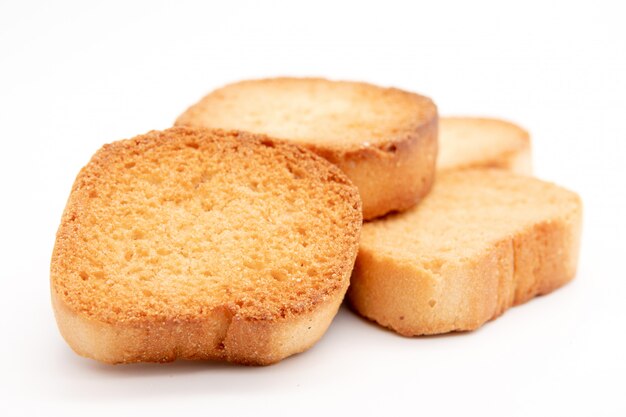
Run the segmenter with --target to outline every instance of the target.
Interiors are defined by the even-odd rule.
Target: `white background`
[[[225,415],[242,413],[304,415],[352,414],[406,415],[626,415],[625,247],[626,178],[626,26],[619,2],[530,2],[440,1],[366,4],[359,2],[201,2],[33,2],[1,0],[0,5],[0,359],[0,415],[24,415],[37,410],[48,415]],[[528,127],[534,140],[535,174],[580,192],[586,204],[582,251],[577,280],[555,293],[511,310],[474,333],[424,338],[404,338],[366,322],[343,307],[325,337],[311,350],[268,368],[247,368],[220,364],[179,362],[168,365],[105,366],[75,355],[58,334],[49,299],[49,261],[58,223],[75,175],[103,143],[170,126],[178,114],[214,87],[243,78],[281,75],[309,75],[361,80],[413,90],[434,97],[442,114],[470,114],[505,117]]]

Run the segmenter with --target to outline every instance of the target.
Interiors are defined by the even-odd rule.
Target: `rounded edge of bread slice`
[[[495,118],[446,116],[439,119],[439,151],[437,165],[438,171],[473,168],[501,168],[522,175],[532,175],[531,149],[530,135],[525,129],[514,123],[504,120]]]
[[[525,302],[538,295],[546,294],[569,282],[575,275],[579,251],[582,216],[582,204],[579,195],[560,187],[526,176],[521,176],[497,169],[472,169],[447,172],[440,175],[431,193],[420,205],[406,212],[363,224],[361,242],[347,297],[352,308],[365,317],[404,336],[415,336],[474,330],[505,312],[508,308]]]
[[[222,360],[242,364],[267,365],[309,348],[324,334],[343,300],[358,247],[362,216],[358,190],[340,170],[307,150],[268,137],[240,132],[177,127],[106,145],[98,151],[76,179],[59,227],[51,262],[51,296],[56,319],[62,335],[77,354],[107,363],[168,362],[177,359]],[[283,259],[262,258],[271,250],[294,255]],[[256,218],[269,234],[255,233]],[[213,257],[207,248],[220,252]],[[217,161],[228,165],[212,166]]]
[[[237,82],[213,91],[178,117],[174,125],[235,129],[265,134],[302,145],[338,166],[359,189],[362,198],[364,219],[369,220],[394,211],[403,211],[413,206],[427,194],[432,186],[436,169],[438,112],[432,99],[395,88],[385,88],[361,82],[338,81],[316,78],[272,78]]]

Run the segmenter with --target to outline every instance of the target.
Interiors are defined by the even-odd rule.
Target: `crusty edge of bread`
[[[177,359],[192,360],[219,360],[248,365],[267,365],[275,363],[287,357],[307,350],[323,336],[337,312],[345,294],[345,288],[322,302],[305,314],[270,320],[250,320],[231,314],[228,308],[217,308],[210,316],[191,320],[172,320],[164,322],[140,322],[113,324],[98,321],[78,314],[68,307],[53,289],[52,302],[57,323],[63,338],[77,354],[109,364],[144,362],[170,362]]]
[[[496,242],[477,257],[432,269],[396,259],[392,256],[373,252],[362,246],[359,251],[348,294],[349,304],[360,314],[405,336],[425,335],[474,330],[505,312],[508,308],[525,302],[536,296],[546,294],[566,284],[575,276],[579,251],[582,222],[582,204],[579,197],[577,209],[568,215],[534,224],[520,232]]]
[[[415,128],[412,133],[404,137],[396,138],[369,146],[349,150],[310,144],[304,146],[336,165],[346,174],[357,187],[361,196],[364,220],[370,220],[395,211],[403,211],[412,207],[428,194],[431,189],[435,179],[438,144],[438,117],[436,113],[430,121]]]

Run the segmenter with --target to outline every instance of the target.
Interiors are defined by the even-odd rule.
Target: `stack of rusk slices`
[[[345,298],[354,311],[405,336],[415,336],[474,330],[511,307],[560,287],[575,277],[582,219],[581,200],[575,193],[531,177],[531,148],[527,132],[510,122],[481,118],[439,118],[436,106],[430,98],[393,88],[320,79],[279,78],[238,82],[212,92],[182,114],[171,128],[104,145],[80,172],[74,184],[57,235],[51,266],[52,302],[61,334],[78,354],[108,363],[166,362],[178,359],[222,360],[244,364],[270,364],[311,347],[324,334]]]

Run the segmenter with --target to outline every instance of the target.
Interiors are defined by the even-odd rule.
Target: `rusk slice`
[[[530,138],[528,132],[513,123],[497,119],[469,117],[441,117],[439,121],[439,151],[437,165],[438,171],[466,168],[499,168],[525,175],[531,175],[532,171]]]
[[[383,88],[363,83],[330,81],[322,79],[279,78],[238,82],[219,89],[209,94],[179,117],[175,125],[236,129],[265,134],[303,145],[340,167],[357,186],[362,198],[364,219],[371,219],[389,212],[407,210],[428,193],[433,183],[437,150],[437,109],[431,100],[422,96],[392,88]]]
[[[475,329],[501,314],[510,307],[524,302],[537,295],[546,294],[570,281],[575,276],[580,236],[582,212],[581,201],[576,194],[549,183],[499,170],[482,169],[453,171],[440,174],[432,192],[416,207],[406,212],[364,224],[359,252],[348,295],[351,305],[362,315],[407,336],[432,334]]]
[[[56,317],[62,335],[77,353],[108,363],[165,362],[179,358],[223,360],[246,364],[269,364],[310,347],[322,336],[336,313],[346,291],[357,250],[362,218],[358,190],[339,169],[311,152],[270,138],[243,133],[184,128],[172,128],[105,145],[81,171],[75,182],[59,228],[51,264],[51,292]]]

